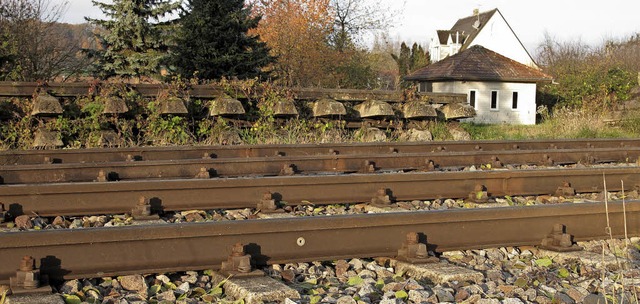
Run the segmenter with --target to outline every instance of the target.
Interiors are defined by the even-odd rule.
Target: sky
[[[398,13],[396,24],[393,28],[389,29],[390,37],[404,41],[421,43],[427,47],[436,30],[449,29],[459,19],[471,15],[474,9],[478,8],[481,12],[498,8],[527,49],[532,53],[543,40],[545,32],[559,41],[580,41],[594,45],[600,44],[607,39],[623,39],[640,32],[640,0],[538,0],[534,1],[514,0],[445,0],[441,1],[427,0],[382,0],[382,2]],[[84,23],[84,16],[102,18],[100,10],[94,7],[89,0],[68,0],[69,6],[61,21],[71,23]],[[65,0],[50,0],[54,3],[60,3]]]

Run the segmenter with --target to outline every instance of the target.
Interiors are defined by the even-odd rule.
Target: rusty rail
[[[0,180],[5,184],[25,184],[104,181],[147,179],[198,178],[251,176],[268,176],[301,174],[306,175],[333,173],[371,173],[387,171],[413,171],[417,170],[432,171],[437,168],[489,165],[493,168],[499,168],[506,164],[519,165],[526,164],[543,165],[608,162],[625,162],[637,160],[640,155],[640,146],[626,148],[594,148],[572,149],[492,151],[413,153],[392,153],[369,155],[350,154],[344,155],[278,156],[254,158],[232,158],[216,159],[206,158],[182,160],[108,162],[100,163],[81,163],[38,165],[18,165],[0,166]]]
[[[113,214],[130,212],[143,196],[150,200],[151,207],[155,212],[197,209],[204,210],[224,208],[240,208],[255,207],[266,193],[271,193],[274,199],[283,204],[295,205],[311,203],[320,204],[370,202],[382,188],[398,201],[421,199],[450,198],[465,198],[479,185],[485,186],[490,196],[552,194],[567,181],[578,192],[598,192],[603,190],[603,177],[606,176],[608,191],[618,191],[622,189],[621,181],[629,190],[640,183],[640,167],[615,167],[593,169],[556,169],[426,173],[420,172],[393,174],[355,174],[331,176],[295,176],[248,178],[237,178],[143,181],[10,185],[0,186],[0,199],[12,216],[36,213],[42,216]]]
[[[470,141],[466,142],[456,141],[428,142],[363,143],[339,144],[267,145],[207,146],[147,147],[92,149],[38,150],[18,150],[0,151],[0,165],[18,165],[52,163],[81,163],[135,160],[164,160],[199,159],[206,155],[212,158],[287,156],[364,154],[402,153],[447,152],[511,150],[570,149],[589,148],[611,148],[640,147],[640,139],[565,139],[561,140],[494,141]]]
[[[188,270],[215,269],[227,258],[231,246],[238,242],[246,244],[245,249],[259,265],[304,261],[329,260],[360,257],[395,256],[408,232],[416,232],[426,237],[429,246],[437,251],[442,251],[507,246],[536,245],[551,232],[555,224],[565,224],[566,230],[577,241],[608,238],[605,229],[607,222],[604,203],[585,203],[506,208],[499,208],[357,215],[276,219],[104,228],[0,233],[0,283],[6,284],[10,276],[14,275],[23,256],[33,256],[42,273],[56,279],[67,279]],[[626,219],[629,236],[638,236],[640,232],[640,202],[627,202],[626,207]],[[608,212],[613,237],[623,237],[623,209],[621,203],[609,203]]]

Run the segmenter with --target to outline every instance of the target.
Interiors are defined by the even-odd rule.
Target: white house
[[[536,64],[524,46],[498,9],[494,9],[480,14],[476,9],[473,15],[458,20],[450,30],[438,30],[434,38],[432,38],[429,48],[431,63],[436,62],[476,45],[481,45],[514,60],[526,65],[537,68]]]
[[[476,109],[476,117],[463,120],[478,123],[491,123],[524,124],[528,125],[535,124],[536,110],[536,83],[551,82],[552,78],[539,70],[518,62],[479,45],[475,45],[435,63],[431,64],[408,75],[405,80],[419,82],[419,91],[424,92],[458,93],[467,94],[467,102]]]

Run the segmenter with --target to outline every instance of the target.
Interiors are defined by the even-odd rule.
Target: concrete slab
[[[102,113],[105,114],[120,114],[125,113],[129,111],[128,106],[127,106],[125,101],[121,98],[116,96],[109,96],[111,97],[107,97],[105,103],[104,108]]]
[[[168,224],[165,220],[159,219],[152,219],[146,220],[142,219],[144,220],[135,220],[131,221],[131,225],[134,226],[155,225],[160,224]]]
[[[422,130],[413,128],[408,130],[400,135],[400,139],[413,142],[420,141],[432,141],[433,137],[432,133],[428,130]]]
[[[324,98],[317,101],[312,105],[312,113],[313,117],[322,117],[331,116],[346,115],[346,110],[343,104],[337,101],[328,98]]]
[[[6,304],[32,304],[36,303],[43,304],[65,304],[64,299],[60,295],[56,294],[51,294],[45,295],[39,294],[41,295],[14,295],[8,296],[6,300]]]
[[[174,96],[170,96],[163,100],[159,100],[160,105],[159,114],[187,114],[188,111],[182,99]]]
[[[464,118],[475,117],[476,113],[474,108],[467,104],[457,103],[450,103],[443,106],[439,109],[447,120],[452,119]]]
[[[369,205],[364,206],[364,210],[368,213],[380,213],[401,212],[410,212],[410,210],[398,207],[395,204],[387,207],[381,207]]]
[[[409,119],[416,119],[433,118],[437,117],[437,113],[435,108],[431,106],[428,102],[420,101],[411,101],[403,104],[403,114],[404,118]]]
[[[470,208],[488,208],[503,207],[507,207],[510,205],[507,203],[492,202],[482,203],[478,203],[467,201],[469,202],[465,202],[465,207]]]
[[[559,252],[552,251],[543,249],[539,249],[537,255],[539,257],[550,257],[554,262],[559,263],[563,263],[570,260],[574,260],[578,259],[584,264],[596,267],[617,267],[618,263],[623,264],[627,261],[627,259],[607,254],[604,255],[587,251]]]
[[[63,109],[59,101],[59,99],[47,93],[39,93],[35,98],[31,115],[35,116],[42,115],[54,115],[63,113]]]
[[[453,281],[464,282],[474,282],[479,283],[483,281],[484,277],[482,273],[445,262],[425,264],[411,264],[399,261],[396,261],[396,272],[403,272],[417,280],[422,279],[427,279],[436,284],[440,284]]]
[[[355,106],[354,105],[354,109],[358,114],[359,118],[379,117],[386,116],[393,116],[394,114],[393,107],[392,109],[391,105],[383,101],[373,100],[369,100]]]
[[[50,131],[42,129],[38,129],[35,133],[34,140],[32,147],[36,148],[55,147],[60,147],[64,145],[62,141],[60,132],[54,131]]]
[[[263,219],[283,218],[291,218],[296,217],[290,213],[283,212],[281,213],[258,213],[257,216],[258,218]]]
[[[245,304],[250,304],[268,302],[283,302],[287,299],[299,299],[300,295],[297,291],[287,286],[282,282],[266,276],[259,277],[239,278],[231,278],[223,285],[224,293],[238,300],[243,299]],[[217,284],[228,278],[218,273],[214,273],[212,277],[212,283]]]
[[[385,131],[379,129],[374,127],[370,127],[363,130],[362,130],[357,131],[362,133],[356,133],[360,135],[363,142],[381,142],[386,140],[387,138]]]
[[[245,111],[243,107],[241,102],[238,100],[225,95],[226,96],[221,96],[217,98],[212,101],[209,107],[209,115],[212,117],[226,115],[238,115],[245,114]]]
[[[278,100],[275,104],[273,108],[273,112],[275,116],[297,116],[298,112],[293,101],[292,100],[282,99],[283,100]]]

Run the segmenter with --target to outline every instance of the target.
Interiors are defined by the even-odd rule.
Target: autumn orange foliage
[[[254,30],[270,47],[273,55],[277,57],[278,62],[274,67],[274,71],[280,82],[288,86],[322,86],[330,71],[326,70],[336,58],[336,54],[331,48],[327,40],[333,28],[334,16],[329,0],[260,0],[253,3],[254,12],[263,16],[258,28]]]

